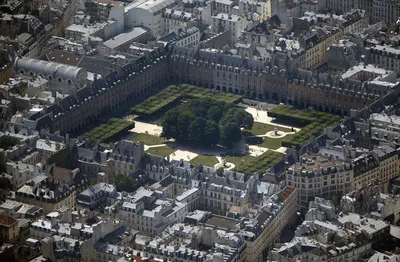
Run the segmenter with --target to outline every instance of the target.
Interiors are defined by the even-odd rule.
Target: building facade
[[[298,196],[297,208],[303,211],[307,210],[310,201],[313,201],[315,197],[320,197],[329,198],[348,193],[352,188],[352,184],[354,175],[352,165],[351,163],[346,163],[341,160],[330,159],[330,158],[317,155],[306,154],[301,157],[299,162],[289,168],[286,174],[286,185],[297,188]]]

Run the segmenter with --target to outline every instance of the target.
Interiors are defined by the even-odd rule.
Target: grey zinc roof
[[[111,39],[103,43],[106,46],[112,49],[118,48],[120,46],[133,41],[137,38],[148,32],[149,30],[143,27],[134,27],[131,31],[123,33],[122,33]]]
[[[174,0],[155,0],[153,1],[146,1],[136,6],[136,8],[140,8],[154,14],[164,9],[169,6],[176,4],[176,1]]]

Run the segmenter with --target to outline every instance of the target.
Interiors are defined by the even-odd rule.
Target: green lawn
[[[163,144],[169,141],[165,139],[157,136],[144,133],[141,133],[131,139],[134,142],[143,142],[144,144],[149,146]]]
[[[276,150],[282,146],[281,143],[284,138],[289,139],[293,136],[293,134],[289,134],[282,138],[276,138],[262,137],[264,138],[264,142],[260,144],[257,144],[257,146],[263,147]]]
[[[274,131],[276,127],[279,131],[288,132],[292,132],[290,128],[285,128],[272,125],[258,122],[254,122],[251,132],[256,136],[259,135],[263,135],[270,131]]]
[[[198,166],[198,165],[202,164],[205,166],[214,167],[214,165],[218,163],[216,156],[200,155],[199,155],[190,161],[194,166]]]
[[[235,164],[236,167],[238,167],[250,160],[254,160],[257,158],[249,155],[245,156],[241,156],[225,155],[227,156],[223,156],[222,159],[225,159],[227,163],[228,162]]]
[[[165,157],[169,156],[171,154],[177,150],[167,146],[162,146],[160,147],[149,148],[146,152],[147,153],[158,156]]]

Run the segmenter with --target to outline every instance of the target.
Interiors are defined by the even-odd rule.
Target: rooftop
[[[19,222],[15,219],[9,216],[7,216],[0,214],[0,226],[6,226],[8,227],[13,225]]]
[[[106,46],[111,49],[114,49],[119,47],[122,45],[132,42],[137,38],[147,33],[149,30],[143,27],[134,27],[131,31],[123,33],[122,33],[103,43]]]
[[[242,18],[240,16],[232,14],[222,13],[220,13],[214,16],[213,17],[213,18],[218,19],[224,20],[227,21],[237,22],[241,20]]]
[[[176,1],[174,0],[156,0],[152,1],[142,1],[136,4],[135,2],[132,6],[132,7],[127,6],[125,9],[125,11],[133,8],[139,8],[147,11],[154,14],[159,12],[166,8],[176,4]]]

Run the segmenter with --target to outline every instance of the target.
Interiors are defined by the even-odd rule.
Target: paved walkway
[[[247,107],[245,110],[253,116],[255,122],[258,122],[273,125],[279,127],[290,128],[288,129],[292,128],[292,126],[283,125],[281,124],[273,123],[274,118],[270,117],[267,115],[267,111],[261,110],[251,107]],[[296,131],[300,131],[300,128],[293,127]]]
[[[167,145],[165,144],[157,144],[159,145],[155,145],[147,146],[149,145],[144,145],[144,149],[145,151],[151,148],[162,147]]]
[[[179,149],[173,153],[169,156],[171,160],[176,160],[178,161],[182,159],[185,161],[189,161],[193,159],[198,156],[198,154],[187,150],[179,150]]]
[[[146,132],[151,135],[153,135],[160,136],[160,135],[162,132],[162,127],[158,126],[155,124],[151,124],[138,121],[135,121],[135,126],[134,128],[130,130],[130,132],[141,133],[146,133]]]

